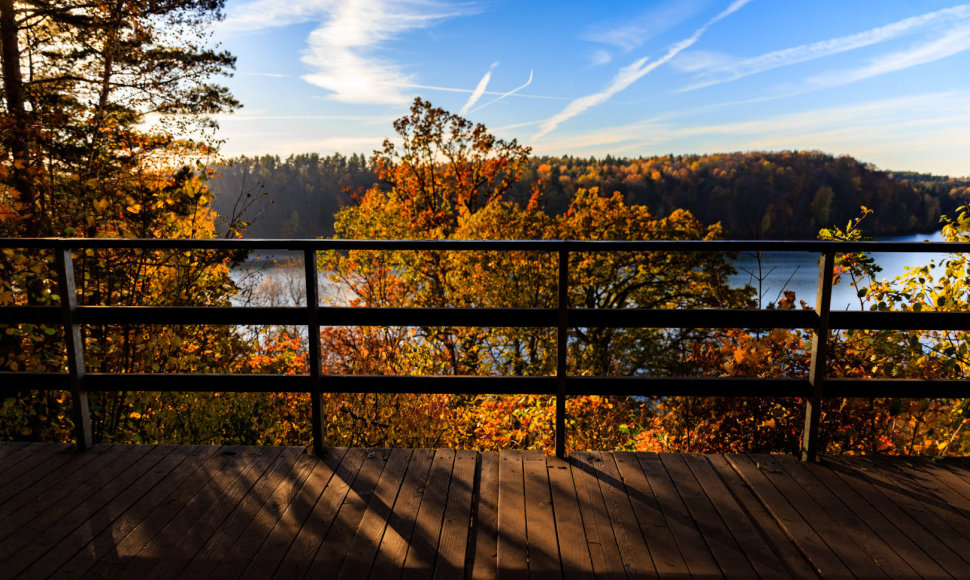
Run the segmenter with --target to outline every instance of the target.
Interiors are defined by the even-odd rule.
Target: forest
[[[341,238],[650,240],[794,237],[859,240],[866,235],[939,228],[948,241],[970,241],[966,182],[878,171],[856,161],[812,152],[754,153],[619,160],[535,159],[527,146],[496,138],[484,128],[418,98],[391,129],[397,135],[369,158],[307,155],[218,161],[212,136],[213,118],[240,105],[217,79],[233,70],[233,57],[205,44],[207,25],[221,17],[222,2],[210,0],[126,1],[108,5],[61,1],[0,5],[4,102],[0,125],[0,237],[85,237],[190,238],[333,235]],[[575,396],[568,399],[570,449],[796,452],[803,423],[804,402],[796,399]],[[548,306],[556,294],[555,262],[526,252],[321,252],[318,266],[355,306],[451,307]],[[327,440],[333,445],[552,449],[554,402],[547,396],[326,394]],[[570,336],[566,363],[574,375],[804,377],[810,351],[808,332],[780,329],[587,329]],[[130,390],[90,393],[95,440],[117,442],[291,444],[309,443],[309,395],[288,393],[155,393]],[[470,375],[550,375],[557,355],[552,329],[367,327],[325,327],[320,335],[323,373]],[[309,340],[295,327],[84,325],[82,339],[89,372],[307,373]],[[239,280],[230,275],[248,256],[243,252],[121,250],[88,250],[75,257],[78,302],[83,305],[185,305],[280,304],[299,298],[299,286],[284,279]],[[623,253],[578,255],[570,266],[571,305],[593,308],[803,308],[791,292],[772,304],[757,304],[751,288],[730,287],[731,257],[719,252],[673,254]],[[968,399],[827,399],[821,440],[827,453],[966,454]],[[966,331],[925,333],[888,330],[835,333],[829,376],[965,378],[969,362]],[[838,256],[838,277],[857,290],[861,307],[880,310],[968,310],[970,285],[966,255],[953,255],[934,268],[920,263],[896,280],[878,280],[878,265],[865,255]],[[0,407],[0,440],[67,441],[72,437],[69,392],[5,389]],[[0,305],[60,305],[52,254],[5,247],[0,255]],[[60,372],[68,365],[63,330],[44,324],[0,324],[0,370]],[[754,224],[725,208],[764,208]]]
[[[937,231],[940,219],[970,199],[970,180],[910,172],[883,171],[849,157],[837,157],[816,151],[779,151],[676,156],[670,155],[634,159],[555,157],[528,157],[518,180],[509,189],[507,197],[525,205],[535,187],[541,187],[546,210],[561,215],[580,189],[620,193],[627,204],[645,206],[661,218],[678,209],[687,210],[704,223],[720,223],[729,239],[811,239],[832,223],[843,224],[857,215],[860,205],[875,210],[865,228],[873,236],[890,236]],[[213,206],[220,215],[233,215],[240,202],[253,202],[241,218],[248,222],[246,238],[312,238],[333,236],[335,213],[353,202],[354,196],[379,183],[366,156],[300,154],[281,159],[275,156],[241,157],[224,162],[208,185],[214,197]]]

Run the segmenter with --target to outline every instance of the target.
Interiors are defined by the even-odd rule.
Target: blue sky
[[[393,133],[391,122],[406,112],[415,95],[487,126],[496,135],[532,146],[535,154],[623,157],[758,150],[811,149],[850,155],[880,167],[970,177],[970,4],[930,0],[671,0],[626,2],[493,0],[461,2],[427,0],[227,0],[227,19],[216,26],[216,40],[238,57],[236,74],[227,83],[245,107],[220,120],[224,154],[369,153]]]

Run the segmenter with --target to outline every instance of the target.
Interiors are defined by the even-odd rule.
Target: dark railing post
[[[85,370],[83,351],[83,342],[79,325],[75,323],[77,299],[72,254],[70,247],[55,251],[58,280],[58,292],[61,298],[62,310],[62,325],[64,330],[71,390],[73,412],[72,417],[75,427],[76,447],[79,452],[90,449],[93,444],[89,411],[88,394],[82,387]]]
[[[816,461],[818,452],[818,437],[822,398],[824,394],[825,371],[830,319],[832,286],[834,271],[834,252],[828,251],[823,254],[820,262],[816,302],[816,312],[818,316],[818,322],[813,334],[809,379],[812,392],[806,402],[805,411],[805,423],[801,448],[801,461]]]
[[[321,458],[324,451],[325,432],[322,408],[321,381],[321,364],[320,327],[318,315],[319,303],[318,280],[316,253],[315,249],[304,249],[306,293],[308,348],[308,361],[309,365],[313,450],[314,454]]]
[[[558,316],[557,339],[557,376],[556,417],[556,458],[565,459],[565,446],[566,429],[565,425],[566,411],[565,407],[566,395],[567,353],[568,327],[568,284],[569,274],[567,250],[560,250],[558,262]]]

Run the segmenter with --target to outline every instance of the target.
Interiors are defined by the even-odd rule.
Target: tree
[[[211,77],[230,72],[234,57],[207,46],[209,25],[220,18],[223,0],[48,0],[0,1],[0,55],[2,59],[3,101],[0,111],[0,205],[6,208],[0,227],[2,236],[210,237],[215,235],[213,215],[208,208],[206,159],[212,155],[213,114],[231,111],[238,104],[225,88],[210,82]],[[75,257],[80,304],[226,304],[235,290],[227,268],[242,256],[208,252],[91,251]],[[243,347],[230,329],[176,328],[150,329],[128,326],[87,329],[84,336],[91,370],[138,372],[225,368],[238,359]],[[0,299],[7,303],[46,304],[59,301],[53,286],[52,255],[12,251],[0,257]],[[5,328],[0,347],[0,367],[58,371],[64,364],[62,341],[53,329],[20,324]],[[109,437],[132,403],[125,392],[92,400],[96,434]],[[4,407],[33,407],[27,417],[58,417],[61,400],[23,393]],[[45,422],[21,428],[37,437]]]
[[[408,115],[394,123],[402,144],[386,143],[373,159],[383,183],[365,192],[356,203],[338,213],[335,227],[339,237],[390,239],[691,239],[720,237],[719,227],[704,227],[687,212],[679,211],[658,220],[644,207],[627,205],[621,195],[601,196],[598,190],[579,190],[564,215],[555,218],[545,213],[541,188],[535,187],[528,205],[507,198],[507,193],[521,172],[528,150],[493,138],[484,129],[417,99]],[[351,305],[431,307],[554,307],[557,275],[555,261],[537,252],[354,252],[326,255],[322,267],[351,292]],[[331,371],[386,374],[553,374],[555,367],[555,333],[548,329],[438,327],[415,329],[328,329],[323,333]],[[590,308],[741,306],[748,304],[748,290],[729,290],[726,281],[732,267],[724,254],[629,253],[576,255],[571,266],[571,305]],[[675,332],[652,329],[589,329],[580,329],[570,343],[570,372],[588,374],[679,374],[685,361],[672,346],[683,344],[694,331]],[[571,411],[586,416],[585,408],[616,410],[587,424],[586,435],[609,438],[610,444],[628,448],[636,431],[626,425],[645,413],[644,403],[632,399],[610,400],[584,397],[572,400]],[[535,444],[531,436],[494,437],[495,423],[478,414],[477,424],[492,426],[461,431],[488,440]],[[527,423],[553,422],[549,397],[532,397],[522,403],[533,410]],[[495,397],[453,397],[450,406],[483,410],[495,407]],[[573,440],[588,446],[597,438]],[[524,433],[521,423],[508,429]]]

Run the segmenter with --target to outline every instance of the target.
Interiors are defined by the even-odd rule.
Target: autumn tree
[[[967,399],[870,397],[829,399],[823,403],[819,445],[826,453],[905,454],[933,455],[966,453],[970,441],[965,427],[970,417]],[[669,398],[660,403],[647,431],[658,434],[662,449],[701,452],[798,452],[803,421],[803,402],[796,398]],[[862,379],[871,378],[965,379],[970,368],[966,331],[867,330],[834,331],[829,341],[826,372],[829,377]],[[958,254],[909,269],[892,280],[879,279],[880,268],[871,255],[859,252],[837,254],[834,284],[850,284],[858,296],[860,309],[878,311],[966,311],[970,306],[966,255]],[[804,377],[808,374],[811,347],[809,331],[780,329],[758,335],[742,328],[716,333],[708,342],[694,344],[689,361],[708,374],[744,377]],[[862,225],[873,212],[864,206],[860,217],[841,227],[824,228],[819,234],[822,239],[849,241],[865,240]],[[950,242],[970,240],[970,215],[964,206],[953,218],[944,217],[943,237]],[[773,307],[784,309],[799,308],[793,291]]]
[[[619,194],[603,195],[596,189],[579,191],[564,214],[556,217],[545,212],[541,186],[535,187],[527,204],[509,198],[508,192],[522,173],[528,150],[494,138],[483,128],[417,99],[409,115],[394,123],[401,143],[386,142],[373,161],[383,181],[338,214],[335,227],[339,237],[390,239],[578,239],[593,240],[712,239],[722,236],[719,227],[704,227],[687,212],[680,211],[657,219],[643,206],[627,205]],[[555,258],[543,252],[480,252],[458,251],[400,252],[329,253],[322,267],[332,273],[333,281],[350,289],[352,305],[497,308],[504,307],[543,308],[555,307],[557,271]],[[326,330],[324,337],[332,371],[375,374],[461,374],[550,375],[556,370],[555,333],[550,329],[436,327],[416,329],[369,328]],[[573,255],[570,302],[574,307],[599,308],[739,307],[747,304],[747,290],[731,290],[725,281],[732,271],[727,257],[719,253],[594,253]],[[684,361],[673,346],[683,343],[690,334],[653,329],[583,328],[570,341],[570,372],[577,374],[679,374]],[[529,433],[543,422],[552,423],[549,397],[528,397],[520,402],[533,412],[526,428],[519,411],[497,420],[519,422],[519,426],[507,428],[520,434],[505,440],[508,430],[467,426],[495,398],[452,397],[451,407],[470,409],[454,436],[466,446],[488,441],[530,445],[538,443]],[[571,413],[591,417],[584,409],[613,409],[584,426],[582,444],[628,446],[635,429],[619,430],[645,411],[642,401],[578,397],[571,401]]]
[[[208,45],[209,25],[222,17],[223,0],[110,0],[102,3],[83,0],[5,1],[0,2],[0,56],[2,60],[3,100],[0,112],[0,199],[2,236],[210,237],[216,234],[205,181],[207,160],[212,154],[213,114],[231,111],[238,104],[225,88],[210,80],[231,70],[234,57]],[[226,304],[235,290],[227,269],[239,256],[203,252],[91,251],[75,256],[79,299],[81,304]],[[230,329],[149,328],[128,326],[86,328],[89,370],[121,372],[222,369],[238,358],[241,348]],[[0,256],[0,295],[5,303],[48,304],[59,300],[53,287],[52,256],[15,251]],[[64,363],[57,333],[48,328],[21,325],[5,328],[0,349],[0,367],[12,369],[59,370]],[[123,393],[93,401],[97,434],[106,436],[125,420],[132,401]],[[59,396],[22,393],[4,406],[29,407],[28,417],[58,417]],[[17,428],[36,437],[43,428],[41,422]]]

